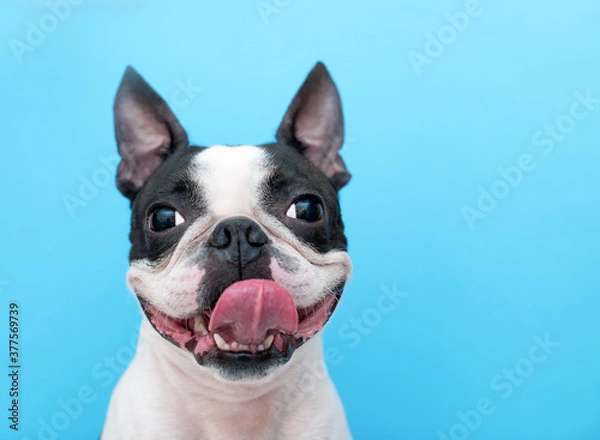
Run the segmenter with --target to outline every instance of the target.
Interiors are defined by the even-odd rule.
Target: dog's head
[[[337,193],[351,177],[338,153],[343,143],[343,120],[340,100],[336,87],[323,64],[319,63],[311,72],[290,105],[276,134],[277,142],[258,146],[189,146],[187,135],[166,103],[133,69],[127,68],[114,104],[116,136],[122,160],[117,170],[117,187],[132,203],[130,267],[127,276],[128,285],[137,297],[146,316],[157,332],[183,350],[189,351],[200,365],[217,369],[225,378],[260,377],[289,360],[293,352],[323,328],[338,302],[351,271]]]

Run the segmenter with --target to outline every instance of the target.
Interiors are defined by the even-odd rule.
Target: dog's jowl
[[[116,137],[121,160],[117,173],[117,188],[132,202],[130,265],[126,281],[144,313],[136,355],[113,393],[101,439],[250,440],[350,439],[345,416],[335,388],[326,374],[315,375],[313,371],[325,371],[320,334],[340,299],[351,270],[337,192],[351,179],[339,154],[344,135],[342,110],[338,91],[323,63],[316,64],[292,101],[278,129],[275,142],[262,145],[217,146],[190,146],[186,132],[165,102],[131,67],[126,70],[114,103]]]

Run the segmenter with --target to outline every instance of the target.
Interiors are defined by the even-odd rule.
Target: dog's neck
[[[144,320],[141,327],[136,363],[163,385],[160,389],[162,395],[157,397],[163,400],[173,414],[180,412],[190,415],[200,429],[207,434],[205,438],[273,438],[273,429],[282,429],[291,414],[297,415],[312,407],[309,402],[313,401],[317,409],[320,400],[327,397],[325,390],[330,388],[330,381],[325,370],[321,337],[317,336],[295,352],[291,360],[279,370],[262,379],[229,381],[220,378],[214,370],[200,367],[189,353],[173,345],[164,339]],[[230,436],[224,436],[222,431],[231,428]],[[270,432],[259,432],[262,427]],[[173,412],[173,405],[178,409]]]

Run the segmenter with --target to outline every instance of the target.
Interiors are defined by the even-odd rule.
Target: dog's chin
[[[248,351],[236,352],[226,351],[213,347],[205,355],[193,355],[199,365],[216,370],[223,379],[233,381],[245,379],[253,379],[258,380],[266,377],[278,367],[285,365],[292,355],[295,349],[289,342],[283,351],[281,351],[274,347],[260,352],[254,353]]]
[[[293,334],[275,328],[268,330],[262,343],[254,344],[242,344],[234,340],[230,333],[221,329],[209,330],[212,310],[206,310],[189,317],[179,318],[173,317],[159,310],[148,301],[140,297],[138,299],[147,318],[155,330],[164,338],[176,346],[191,353],[198,364],[204,367],[215,369],[225,380],[256,379],[264,378],[275,369],[284,365],[291,359],[295,351],[323,329],[340,300],[343,288],[343,282],[313,305],[296,310],[298,322],[297,329]]]

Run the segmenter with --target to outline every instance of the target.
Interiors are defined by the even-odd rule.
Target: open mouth
[[[284,287],[270,280],[258,279],[238,281],[225,289],[213,309],[203,311],[195,316],[184,318],[174,318],[162,312],[143,299],[139,298],[143,310],[156,331],[172,343],[191,352],[199,364],[203,364],[205,356],[244,362],[258,361],[273,358],[287,361],[296,349],[306,342],[324,327],[336,307],[342,292],[342,287],[337,288],[316,303],[308,307],[296,308],[292,296]]]

